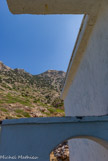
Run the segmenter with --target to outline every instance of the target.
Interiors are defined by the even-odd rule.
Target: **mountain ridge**
[[[26,71],[25,69],[21,68],[15,68],[13,69],[6,65],[1,61],[0,62],[0,70],[3,70],[1,71],[6,70],[16,70],[20,72],[24,72],[29,74],[33,76],[37,76],[45,73],[51,73],[55,72],[58,73],[56,72],[61,73],[66,73],[64,71],[60,70],[61,71],[57,70],[49,69],[41,73],[37,74],[32,74]]]
[[[0,107],[2,115],[7,117],[7,115],[17,118],[29,116],[32,117],[37,116],[52,116],[52,115],[56,116],[60,115],[61,117],[60,110],[63,116],[64,115],[63,108],[63,102],[60,98],[60,92],[61,92],[65,76],[65,72],[61,71],[53,70],[48,70],[42,73],[37,75],[33,75],[27,72],[23,69],[19,69],[19,68],[12,69],[1,62],[0,63],[0,96],[1,100],[0,103]],[[19,109],[23,110],[23,112],[20,111],[18,114]],[[26,107],[27,105],[28,110],[27,112]],[[12,112],[12,106],[14,110]],[[22,115],[24,114],[26,111],[26,115]],[[1,117],[2,120],[5,117]],[[28,112],[30,109],[31,113]],[[6,110],[7,112],[9,114],[6,114]],[[14,111],[17,110],[17,112]],[[9,113],[10,111],[11,115]]]

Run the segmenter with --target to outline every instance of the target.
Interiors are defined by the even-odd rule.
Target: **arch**
[[[107,136],[108,130],[108,117],[105,116],[101,117],[85,117],[81,119],[75,117],[51,118],[30,118],[15,120],[4,120],[2,123],[1,139],[0,148],[0,154],[11,155],[16,155],[20,153],[23,155],[29,154],[31,155],[35,154],[39,157],[38,161],[43,161],[43,160],[47,161],[49,157],[50,152],[59,144],[65,140],[80,138],[86,138],[94,141],[100,144],[105,147],[108,147],[108,134]],[[47,147],[43,150],[41,149],[46,146]],[[46,160],[44,159],[42,158],[46,158]]]
[[[86,136],[85,135],[81,136],[71,137],[67,139],[62,141],[62,142],[57,143],[53,149],[51,149],[50,154],[53,150],[54,149],[60,144],[65,141],[68,141],[72,139],[86,139],[91,140],[101,145],[105,148],[108,149],[108,142],[102,139],[96,137],[90,136]]]
[[[68,143],[66,149],[65,150],[65,145],[62,143],[67,142],[72,139],[72,140],[79,139],[85,139],[90,140],[97,143],[101,145],[105,148],[108,149],[108,142],[101,139],[90,136],[76,136],[78,137],[73,137],[67,140],[64,140],[64,142],[62,142],[55,146],[54,149],[51,150],[49,154],[50,156],[50,160],[52,157],[52,156],[56,158],[60,157],[62,160],[62,157],[65,157],[70,158],[69,152],[69,148]],[[61,147],[64,146],[63,148]],[[59,156],[58,154],[59,151]]]

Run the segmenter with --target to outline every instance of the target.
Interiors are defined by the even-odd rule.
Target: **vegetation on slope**
[[[64,116],[64,111],[63,102],[60,98],[60,91],[61,91],[65,75],[64,71],[49,70],[39,75],[32,75],[26,72],[22,69],[14,69],[14,70],[6,66],[1,62],[0,63],[0,119],[28,117],[33,117],[54,116]]]

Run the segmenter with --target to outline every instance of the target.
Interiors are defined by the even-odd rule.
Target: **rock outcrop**
[[[65,76],[65,72],[62,71],[50,70],[47,71],[38,75],[33,75],[29,73],[27,73],[24,69],[20,69],[16,68],[17,69],[12,69],[8,67],[1,62],[0,63],[0,119],[11,118],[29,117],[56,116],[64,116],[63,103],[63,102],[60,98],[60,94]]]

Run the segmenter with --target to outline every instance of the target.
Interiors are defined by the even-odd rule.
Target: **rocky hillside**
[[[62,71],[50,70],[38,75],[32,75],[28,73],[22,69],[12,69],[1,62],[0,63],[0,120],[8,118],[14,118],[29,117],[33,117],[54,116],[64,116],[63,103],[63,102],[60,98],[60,92],[62,88],[64,79],[65,77],[65,72]]]

